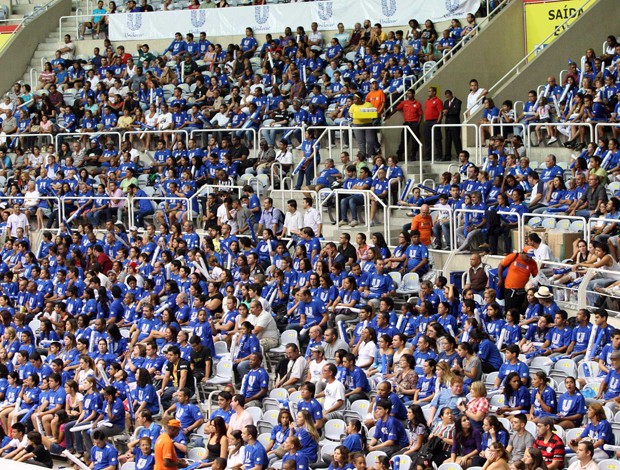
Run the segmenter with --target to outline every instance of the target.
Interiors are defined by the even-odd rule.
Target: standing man
[[[442,112],[443,118],[445,124],[460,124],[461,120],[461,112],[462,102],[454,96],[451,90],[446,90],[444,95],[446,99],[444,103]],[[453,145],[457,156],[462,150],[461,131],[461,127],[448,127],[445,129],[446,137],[445,149],[443,161],[452,161],[451,149]]]
[[[435,145],[435,153],[440,156],[442,147],[442,138],[440,128],[435,128],[435,126],[439,121],[442,115],[443,107],[443,103],[437,96],[437,91],[435,87],[429,87],[428,92],[428,98],[424,106],[424,117],[425,121],[424,134],[424,160],[431,161],[431,143],[434,135]]]
[[[504,291],[505,307],[505,311],[515,308],[520,311],[524,311],[524,306],[526,299],[526,294],[525,287],[531,276],[536,277],[538,273],[537,263],[533,260],[535,251],[531,246],[525,246],[521,253],[512,253],[506,256],[500,263],[498,267],[498,287]],[[505,277],[503,270],[509,268]]]
[[[420,123],[423,113],[423,109],[422,104],[415,99],[415,94],[413,90],[408,90],[406,94],[406,98],[398,104],[396,110],[398,111],[402,111],[404,116],[404,125],[407,126],[420,140]],[[416,161],[419,149],[419,144],[413,137],[407,136],[408,142],[412,142],[413,147],[410,161]],[[402,161],[405,150],[405,131],[403,131],[400,144],[397,153],[398,159]]]
[[[470,93],[468,94],[467,103],[466,118],[468,119],[478,111],[482,106],[483,102],[483,98],[487,95],[488,91],[486,89],[479,87],[479,83],[475,78],[470,81]]]
[[[163,470],[183,468],[187,467],[186,460],[178,458],[174,444],[174,439],[180,434],[181,424],[178,419],[170,419],[165,427],[166,433],[161,434],[155,443],[154,449],[155,459],[155,470]]]
[[[304,209],[303,218],[303,227],[310,227],[316,235],[316,237],[322,238],[322,217],[320,213],[317,209],[313,207],[313,199],[310,197],[304,197],[302,201],[302,208]]]

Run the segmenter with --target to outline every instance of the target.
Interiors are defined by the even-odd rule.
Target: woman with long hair
[[[287,452],[283,445],[289,436],[293,436],[294,430],[291,412],[287,409],[281,409],[278,415],[277,425],[272,428],[271,435],[269,442],[265,449],[269,458],[281,458]]]
[[[410,439],[409,447],[401,450],[398,454],[402,454],[409,455],[419,451],[426,441],[429,434],[429,430],[421,406],[415,404],[408,407],[407,414],[407,424],[406,428]]]
[[[299,452],[308,458],[308,461],[315,462],[318,454],[318,443],[320,439],[320,435],[316,429],[313,418],[307,410],[302,410],[297,413],[295,428],[295,435],[299,440],[302,446]]]
[[[432,426],[428,439],[430,440],[434,437],[438,437],[442,440],[444,453],[448,456],[454,442],[454,432],[455,426],[454,421],[454,416],[452,411],[449,407],[445,407],[440,410],[440,420]]]
[[[220,458],[226,459],[228,455],[228,440],[225,420],[220,416],[216,416],[209,421],[208,430],[209,438],[206,444],[207,454],[207,464],[212,464],[215,459]]]
[[[527,448],[524,453],[523,460],[526,470],[547,470],[547,467],[544,461],[542,453],[539,448]]]
[[[245,448],[243,440],[241,434],[241,430],[233,430],[229,436],[230,440],[228,450],[228,454],[226,470],[236,470],[243,466],[245,459]]]
[[[530,393],[526,386],[522,384],[520,376],[518,372],[512,372],[506,376],[504,383],[504,406],[499,408],[496,412],[497,415],[501,416],[508,413],[521,410],[525,412],[531,409],[531,400]]]
[[[509,433],[495,415],[489,415],[484,419],[482,428],[484,432],[483,432],[481,440],[481,446],[482,450],[478,459],[474,459],[474,463],[483,463],[485,459],[489,459],[490,452],[489,449],[492,449],[492,444],[499,443],[505,447],[508,445]]]
[[[585,438],[590,438],[594,447],[594,453],[592,457],[596,462],[609,458],[609,456],[603,448],[604,444],[614,445],[615,441],[615,437],[613,433],[611,425],[607,419],[603,406],[597,402],[593,402],[588,405],[586,413],[589,422],[581,434],[577,438],[573,439],[568,443],[574,452],[576,452],[578,443]]]
[[[576,378],[569,376],[564,379],[566,390],[559,398],[558,396],[557,413],[559,420],[558,425],[565,429],[572,429],[580,426],[583,420],[584,414],[586,407],[585,399],[581,393],[576,387]]]
[[[148,370],[144,368],[138,368],[135,375],[136,377],[136,388],[131,392],[132,404],[135,411],[134,415],[138,415],[143,409],[148,409],[153,415],[157,415],[160,411],[159,401],[157,396],[155,387],[153,386],[151,376]]]
[[[454,440],[452,445],[451,456],[448,461],[456,463],[465,468],[470,467],[473,457],[478,455],[481,450],[481,436],[478,429],[473,428],[469,420],[466,416],[461,416],[455,423]]]
[[[457,351],[462,361],[462,367],[457,364],[453,365],[452,370],[457,373],[462,373],[464,376],[464,383],[469,386],[472,382],[481,380],[482,376],[482,363],[479,357],[474,352],[472,345],[468,342],[462,342],[457,346]]]
[[[348,448],[344,445],[340,445],[334,450],[333,459],[328,468],[328,470],[352,470],[353,466],[350,462],[350,453]]]

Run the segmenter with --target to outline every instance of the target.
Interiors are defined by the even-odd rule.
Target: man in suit
[[[443,113],[444,124],[460,124],[461,120],[461,110],[462,102],[454,96],[451,90],[446,90],[444,95],[446,99],[444,103]],[[443,161],[452,161],[451,150],[453,144],[457,155],[461,152],[462,148],[461,133],[461,127],[446,127],[445,130],[446,136],[445,149]]]

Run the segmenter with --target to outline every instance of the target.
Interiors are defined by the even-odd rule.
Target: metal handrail
[[[63,136],[71,137],[94,136],[94,137],[105,136],[114,136],[118,137],[119,147],[122,141],[122,137],[120,132],[115,131],[111,131],[105,130],[107,131],[95,132],[74,132],[60,133],[56,134],[55,139],[55,149],[57,153],[59,150],[59,142],[62,140],[58,138]]]
[[[467,36],[461,38],[461,39],[447,54],[442,56],[431,70],[424,72],[414,84],[408,88],[406,88],[401,97],[393,102],[386,110],[386,114],[388,114],[393,110],[391,109],[406,97],[406,91],[418,89],[427,79],[432,77],[434,73],[440,66],[445,64],[449,59],[466,45],[470,40],[474,39],[479,31],[489,22],[490,22],[493,15],[489,14],[485,18],[478,23]],[[503,0],[495,9],[501,9],[512,0]]]
[[[189,135],[187,130],[183,129],[168,129],[166,130],[146,130],[126,131],[122,132],[123,139],[130,135],[134,135],[138,136],[138,139],[142,139],[144,134],[151,134],[155,135],[164,134],[169,134],[173,136],[173,137],[177,135],[181,134],[185,135],[185,145],[188,146]]]
[[[75,30],[76,34],[79,33],[80,23],[79,19],[92,19],[94,15],[92,14],[80,14],[64,16],[60,17],[58,21],[59,25],[58,28],[61,39],[66,32],[66,30],[63,34],[63,20],[75,20]],[[107,14],[102,16],[108,17],[109,15]],[[65,30],[68,29],[66,25]]]
[[[129,196],[122,196],[116,197],[110,196],[107,192],[100,196],[86,196],[80,197],[79,195],[73,196],[59,196],[60,200],[65,201],[91,200],[106,199],[110,200],[113,199],[124,200],[126,204],[125,206],[128,210],[128,217],[130,210],[129,212],[130,201]],[[66,218],[66,214],[64,214],[64,206],[63,208],[63,218]],[[134,219],[129,218],[129,222]],[[68,219],[67,222],[71,222]]]
[[[589,138],[588,142],[592,142],[593,136],[593,131],[591,123],[577,122],[558,122],[554,123],[550,122],[548,123],[528,123],[526,127],[527,127],[527,155],[531,155],[531,128],[537,126],[542,126],[544,127],[549,126],[553,127],[570,126],[587,127],[589,134]]]
[[[383,207],[384,213],[383,233],[386,240],[389,239],[389,233],[387,233],[387,225],[386,220],[390,217],[386,209],[387,205],[371,190],[363,190],[343,189],[339,188],[332,191],[328,197],[323,200],[319,200],[320,212],[322,212],[323,205],[332,197],[335,197],[336,217],[337,223],[339,220],[340,210],[338,198],[340,194],[351,195],[360,195],[364,197],[365,201],[364,207],[365,215],[365,225],[368,230],[370,229],[372,221],[370,219],[370,199],[371,197]]]
[[[492,96],[492,93],[497,90],[500,85],[508,78],[512,78],[519,73],[519,68],[529,62],[530,58],[539,53],[538,48],[536,48],[529,52],[514,66],[492,86],[488,90],[488,94]],[[584,3],[575,9],[574,13],[569,16],[564,22],[559,25],[545,38],[540,43],[546,44],[553,36],[559,36],[567,29],[566,26],[569,22],[581,14],[585,6],[591,2],[595,2],[597,0],[585,0]]]
[[[429,212],[448,212],[450,221],[449,226],[449,230],[450,238],[449,243],[452,248],[447,250],[435,250],[438,251],[445,252],[449,252],[453,250],[456,245],[455,244],[456,237],[453,222],[453,208],[437,208],[429,205]],[[420,208],[418,207],[407,206],[397,205],[391,205],[387,207],[390,214],[392,210],[401,211],[405,210],[415,212],[419,212]],[[391,235],[391,228],[390,216],[387,219],[387,232]],[[436,219],[432,224],[438,223]]]

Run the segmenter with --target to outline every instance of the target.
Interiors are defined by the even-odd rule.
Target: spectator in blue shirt
[[[118,464],[118,451],[107,441],[107,437],[115,434],[108,434],[100,429],[95,429],[91,435],[93,445],[90,446],[90,460],[93,465],[93,470],[102,470],[112,468],[116,468]],[[111,428],[102,428],[106,430]]]
[[[388,399],[380,399],[375,406],[375,417],[379,419],[376,424],[375,433],[370,442],[368,448],[369,451],[382,451],[391,456],[408,445],[408,437],[402,422],[390,415],[392,404]]]
[[[351,353],[347,353],[343,360],[343,365],[347,371],[344,385],[346,391],[345,395],[349,401],[352,403],[357,400],[362,399],[368,399],[368,394],[370,391],[370,386],[366,374],[360,367],[356,366],[356,359],[355,355]]]
[[[242,431],[242,438],[245,444],[245,460],[243,466],[244,470],[265,470],[268,465],[268,458],[264,446],[257,440],[258,434],[256,426],[252,425],[246,425]]]
[[[567,377],[564,381],[567,391],[558,398],[557,409],[557,417],[555,418],[558,425],[565,429],[575,428],[581,426],[586,410],[586,402],[581,392],[576,389],[576,381],[574,377]]]
[[[139,227],[144,227],[144,218],[150,215],[154,215],[154,209],[150,200],[146,199],[140,199],[136,201],[138,210],[137,210],[135,223]],[[130,184],[128,188],[130,196],[142,198],[148,198],[147,194],[135,184]]]
[[[102,438],[114,436],[122,433],[125,428],[125,410],[123,401],[117,395],[117,389],[112,386],[106,386],[103,391],[104,399],[102,413],[97,417],[93,423],[91,432],[83,433],[85,448],[92,448],[94,443],[98,438],[97,430],[102,434]],[[102,424],[104,418],[106,422],[111,424],[111,426]]]
[[[269,376],[265,369],[261,365],[263,359],[261,352],[250,354],[249,362],[251,369],[243,379],[243,384],[240,392],[244,395],[246,403],[246,407],[255,406],[261,406],[262,401],[268,394]]]
[[[499,370],[502,364],[502,357],[496,345],[489,339],[488,335],[479,329],[476,329],[471,332],[470,337],[471,344],[478,345],[478,350],[477,352],[478,356],[482,362],[482,372],[487,373],[494,372]]]

